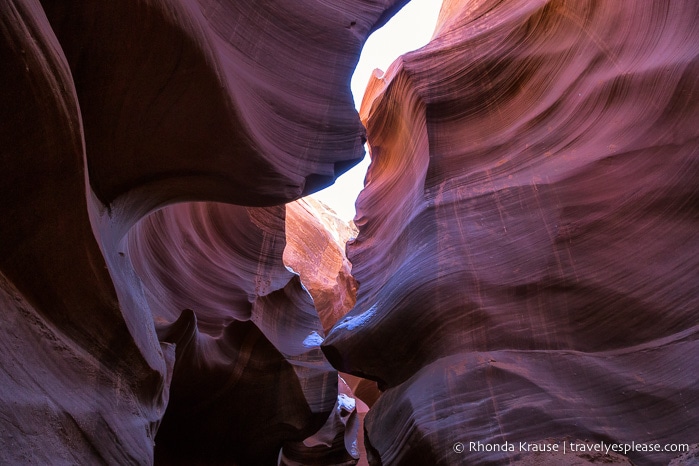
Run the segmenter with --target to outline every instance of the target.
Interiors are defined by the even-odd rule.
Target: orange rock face
[[[320,202],[309,197],[287,205],[286,210],[287,218],[286,229],[287,247],[284,251],[284,263],[293,270],[298,273],[302,282],[311,295],[325,331],[327,331],[354,306],[356,301],[357,283],[351,273],[351,265],[345,256],[345,243],[356,235],[357,231],[339,219]]]

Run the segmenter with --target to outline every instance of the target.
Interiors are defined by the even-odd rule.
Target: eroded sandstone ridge
[[[369,462],[378,465],[484,464],[534,461],[509,452],[470,451],[469,441],[496,444],[566,438],[611,442],[694,443],[699,442],[699,285],[699,4],[691,0],[644,2],[446,0],[431,44],[402,58],[371,82],[361,110],[366,132],[352,107],[348,83],[364,39],[406,0],[212,0],[72,1],[6,0],[0,8],[0,464],[148,464],[335,465],[356,463],[364,432]],[[360,159],[368,136],[373,159],[355,219],[359,232],[343,257],[341,244],[352,234],[312,203],[286,204],[327,184]],[[635,464],[664,464],[677,454],[631,452]],[[352,397],[361,390],[371,408],[360,431],[365,405]],[[338,370],[378,382],[382,395],[366,380],[338,377]]]
[[[378,73],[370,84],[360,112],[368,132],[372,158],[365,188],[358,199],[358,238],[347,247],[359,288],[356,308],[330,332],[323,348],[337,369],[376,380],[385,391],[366,417],[367,447],[375,464],[459,464],[508,463],[518,453],[469,450],[469,441],[498,444],[565,436],[629,443],[695,443],[699,434],[699,235],[699,25],[699,4],[691,1],[641,3],[635,2],[540,1],[518,2],[446,0],[431,44],[399,59],[384,74]],[[628,456],[637,464],[666,464],[676,453],[631,452]],[[458,441],[467,445],[459,455],[451,448]]]

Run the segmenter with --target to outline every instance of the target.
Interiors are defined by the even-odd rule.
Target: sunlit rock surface
[[[366,429],[374,464],[465,464],[504,463],[517,458],[515,453],[452,451],[454,442],[503,443],[565,436],[619,442],[697,443],[699,420],[699,286],[699,124],[699,4],[689,1],[647,3],[564,1],[499,2],[446,0],[434,38],[428,46],[402,57],[370,83],[361,110],[371,147],[372,164],[357,205],[358,238],[347,247],[359,288],[356,308],[336,325],[324,343],[324,350],[337,369],[376,380],[386,391],[366,416]],[[666,464],[676,453],[632,452],[628,456],[636,464]]]
[[[354,306],[356,300],[357,284],[351,273],[351,265],[345,256],[345,243],[356,236],[356,230],[337,217],[334,212],[320,202],[309,196],[293,203],[288,204],[286,208],[286,235],[288,246],[284,251],[284,263],[299,274],[301,280],[311,295],[325,331],[329,329]]]
[[[357,284],[351,273],[351,265],[345,256],[345,243],[356,236],[357,232],[353,224],[348,224],[338,218],[332,209],[310,196],[286,205],[286,232],[287,246],[284,251],[284,262],[286,266],[298,273],[301,281],[313,298],[314,304],[325,331],[329,329],[352,308],[356,301]],[[369,406],[380,396],[375,382],[344,373],[340,376],[338,403],[334,412],[320,431],[301,443],[286,450],[282,465],[314,464],[325,465],[345,462],[354,463],[359,458],[359,466],[366,465],[366,454],[363,447],[363,420]],[[352,410],[348,409],[349,404],[341,402],[343,398],[352,399]]]

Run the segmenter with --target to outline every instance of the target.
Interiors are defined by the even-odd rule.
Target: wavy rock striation
[[[363,431],[372,464],[480,464],[528,461],[515,452],[453,451],[454,442],[503,443],[568,437],[610,442],[696,443],[699,421],[698,342],[699,107],[699,6],[691,0],[664,2],[535,0],[528,2],[446,0],[431,44],[402,58],[371,82],[361,111],[366,133],[353,109],[348,83],[364,40],[407,0],[241,0],[150,0],[117,2],[9,0],[0,3],[0,333],[0,464],[351,464],[357,461]],[[353,268],[340,252],[346,235],[312,204],[282,205],[326,185],[360,159],[368,136],[373,160],[358,206],[358,237],[347,247]],[[675,453],[630,452],[634,464],[665,464]],[[384,393],[357,379],[339,380],[336,369],[376,381]],[[353,397],[352,388],[365,394],[371,410]]]
[[[336,325],[324,342],[323,349],[337,369],[376,380],[385,391],[366,417],[366,431],[373,464],[500,464],[517,458],[516,452],[452,452],[454,442],[502,443],[565,437],[624,442],[696,443],[699,420],[699,357],[699,287],[698,226],[699,176],[699,48],[698,8],[696,2],[571,2],[561,1],[499,2],[447,0],[431,44],[398,59],[385,74],[376,73],[360,110],[370,141],[372,164],[357,205],[359,235],[347,248],[359,286],[356,308]],[[677,454],[634,452],[628,455],[635,464],[664,464]]]
[[[238,461],[244,464],[273,464],[285,442],[302,441],[320,428],[331,413],[337,399],[337,376],[318,348],[324,334],[312,300],[296,275],[287,270],[281,259],[285,246],[285,207],[253,208],[211,203],[189,203],[164,208],[146,218],[129,231],[128,254],[144,286],[160,341],[176,344],[176,357],[168,407],[156,440],[156,462],[160,464],[189,464],[195,461]],[[259,387],[276,387],[261,391]],[[180,316],[178,309],[187,309]]]
[[[0,416],[0,462],[8,464],[63,462],[69,464],[128,464],[153,462],[153,439],[168,399],[169,374],[174,360],[174,348],[158,343],[151,319],[128,300],[119,303],[117,288],[102,252],[100,237],[92,228],[90,196],[86,196],[84,162],[85,151],[80,107],[69,67],[59,43],[38,1],[4,1],[0,6],[0,84],[0,158],[3,168],[0,186],[0,249],[2,333]]]
[[[3,168],[0,185],[0,246],[1,298],[0,463],[151,464],[154,460],[154,437],[163,418],[162,444],[165,454],[200,455],[216,422],[236,437],[237,446],[218,446],[210,456],[257,464],[274,462],[281,444],[302,440],[325,422],[336,401],[336,377],[317,348],[299,337],[306,329],[322,329],[307,292],[283,266],[284,213],[240,208],[214,210],[211,220],[240,221],[222,235],[217,224],[197,223],[207,208],[186,206],[137,223],[153,210],[178,202],[203,200],[255,206],[279,205],[326,185],[362,157],[365,134],[351,103],[348,81],[365,37],[405,1],[360,1],[244,2],[155,0],[114,2],[11,0],[0,4],[0,158]],[[189,237],[201,241],[234,236],[238,248],[206,256],[227,259],[196,277],[188,252],[206,251],[207,243],[189,244],[184,236],[158,230],[156,219],[175,226],[180,221],[205,230]],[[175,449],[179,434],[170,428],[186,417],[194,422],[187,430],[204,443]],[[272,422],[262,427],[256,409],[266,403]],[[157,237],[164,241],[182,241],[167,251],[152,248]],[[245,442],[256,432],[269,436],[269,443]],[[190,373],[208,384],[191,386]],[[259,245],[271,236],[281,243]],[[272,234],[263,221],[274,222]],[[183,407],[193,401],[193,413]],[[133,266],[138,263],[143,281]]]

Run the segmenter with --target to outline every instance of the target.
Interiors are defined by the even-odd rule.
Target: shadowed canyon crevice
[[[471,449],[469,441],[489,445],[573,441],[671,445],[699,443],[699,51],[699,4],[690,0],[647,2],[445,0],[431,43],[400,58],[370,82],[358,117],[353,107],[348,82],[366,37],[408,2],[401,0],[288,1],[154,0],[120,2],[11,0],[0,4],[0,216],[0,464],[147,464],[334,465],[573,464],[577,461],[666,465],[682,451],[629,451],[622,455],[536,456],[520,450]],[[367,138],[372,159],[353,226],[345,225],[320,203],[300,197],[324,187],[361,159]]]

